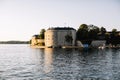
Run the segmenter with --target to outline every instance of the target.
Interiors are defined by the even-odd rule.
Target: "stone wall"
[[[74,30],[47,30],[45,33],[45,46],[50,47],[50,46],[53,47],[65,46],[70,45],[75,45],[76,35],[76,31]],[[72,39],[72,43],[67,42],[65,39],[65,36],[68,35],[72,36],[73,40]]]

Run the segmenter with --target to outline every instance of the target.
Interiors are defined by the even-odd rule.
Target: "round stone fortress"
[[[74,46],[75,45],[76,35],[76,30],[74,28],[66,27],[57,27],[55,28],[49,28],[45,33],[45,46],[48,47],[55,47],[68,46]],[[66,37],[70,36],[69,37],[69,38]]]

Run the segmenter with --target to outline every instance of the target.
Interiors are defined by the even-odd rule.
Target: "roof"
[[[38,35],[34,35],[32,36],[38,39],[41,37]]]
[[[50,30],[76,30],[74,28],[70,27],[53,27],[55,28],[52,27],[47,29]]]

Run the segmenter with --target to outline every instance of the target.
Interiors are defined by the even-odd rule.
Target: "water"
[[[120,80],[120,49],[113,49],[95,50],[83,51],[72,49],[53,49],[49,48],[43,49],[34,49],[29,47],[31,46],[27,45],[12,45],[8,44],[10,45],[0,45],[0,80]]]

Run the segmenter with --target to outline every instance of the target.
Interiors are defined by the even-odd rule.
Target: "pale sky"
[[[84,23],[90,25],[88,24],[92,24],[101,27],[103,26],[104,27],[109,31],[115,28],[120,31],[120,0],[0,0],[0,41],[7,40],[30,40],[33,34],[38,34],[42,28],[44,28],[46,29],[50,27],[57,27],[64,26],[68,27],[68,26],[78,29],[80,25]]]

